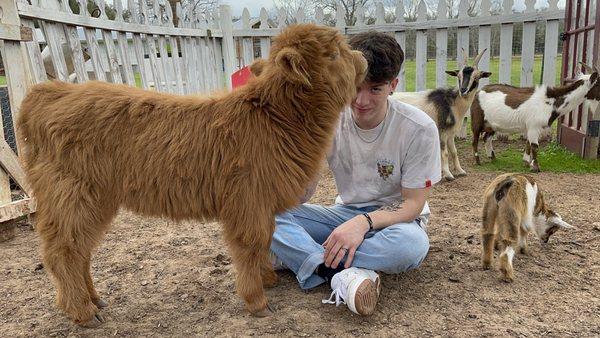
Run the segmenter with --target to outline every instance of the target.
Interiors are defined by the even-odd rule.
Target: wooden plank
[[[447,69],[447,56],[448,34],[448,29],[437,29],[436,32],[436,85],[438,88],[447,87],[447,75],[445,72]],[[447,5],[445,0],[440,0],[438,4],[437,11],[437,19],[445,19],[447,16]]]
[[[182,28],[173,28],[123,22],[119,22],[97,18],[90,17],[88,12],[81,15],[76,15],[55,11],[51,11],[22,3],[18,4],[19,15],[24,18],[37,19],[49,22],[62,23],[95,29],[100,29],[135,33],[152,34],[165,34],[177,36],[208,36],[207,30]],[[218,30],[209,32],[212,36],[221,37],[222,33]]]
[[[150,64],[154,80],[154,86],[155,90],[163,92],[167,92],[168,90],[166,87],[165,77],[163,73],[163,67],[160,66],[158,58],[156,54],[157,50],[155,36],[147,35],[145,40],[144,40],[147,44],[147,49],[148,51]]]
[[[28,41],[32,41],[33,37],[33,30],[28,27],[12,25],[8,24],[0,23],[0,40],[22,41],[23,42]]]
[[[416,57],[415,55],[416,62],[416,80],[415,85],[416,91],[421,91],[426,89],[426,74],[427,52],[427,31],[423,30],[416,30]],[[427,11],[425,1],[421,1],[418,6],[417,22],[425,22],[426,20]]]
[[[26,179],[25,173],[21,167],[19,160],[16,155],[5,140],[3,137],[0,141],[0,164],[6,173],[8,173],[29,197],[32,191]]]
[[[270,45],[271,43],[270,38],[260,38],[260,43],[261,57],[266,59],[269,55],[270,51]],[[267,12],[263,7],[260,12],[260,18],[261,22],[260,27],[261,30],[268,28],[269,28],[268,23],[268,17]],[[279,33],[279,29],[277,29],[277,34]]]
[[[35,200],[31,198],[26,198],[0,206],[0,223],[15,219],[35,212],[37,206]]]
[[[44,35],[50,55],[50,61],[54,71],[55,78],[62,81],[67,81],[69,74],[66,63],[63,47],[66,43],[66,39],[62,27],[55,23],[41,21],[40,26]],[[41,0],[39,5],[47,11],[58,10],[58,6],[54,1],[48,0]]]
[[[165,85],[166,92],[172,93],[176,92],[173,86],[174,79],[172,75],[173,75],[173,66],[172,59],[168,56],[168,52],[166,46],[166,36],[158,35],[159,48],[160,56],[160,65],[162,68],[162,74],[164,75]]]
[[[543,67],[544,68],[543,79],[543,83],[552,86],[556,84],[556,69],[557,49],[559,33],[559,20],[552,20],[546,22],[545,39]]]
[[[535,38],[536,22],[525,22],[523,25],[522,47],[521,58],[521,76],[520,83],[521,87],[529,87],[534,85],[533,77],[534,58],[535,48]],[[536,0],[525,0],[526,8],[526,12],[530,12],[535,11],[534,6]]]
[[[487,48],[487,52],[485,52],[480,60],[478,65],[478,69],[490,71],[490,57],[492,52],[491,45],[491,26],[486,25],[479,27],[478,49],[478,53]],[[482,16],[490,16],[490,9],[491,5],[490,0],[482,0],[481,7],[480,11]],[[480,88],[485,85],[489,84],[490,81],[489,78],[482,78],[479,83]]]
[[[86,39],[88,52],[90,56],[93,70],[96,80],[106,81],[106,71],[101,61],[102,57],[98,43],[96,35],[96,30],[91,28],[86,27],[84,30],[84,35]],[[77,0],[79,4],[80,8],[86,8],[87,2],[86,0]],[[84,11],[80,11],[80,15],[84,17],[89,17],[89,14],[87,10],[82,10]]]
[[[512,84],[511,81],[512,54],[513,34],[514,27],[512,23],[510,24],[505,24],[501,25],[500,40],[500,49],[499,76],[499,83],[508,84]],[[512,12],[513,0],[504,0],[504,13],[507,15]]]
[[[253,46],[253,42],[252,38],[242,38],[242,53],[243,65],[246,66],[250,65],[253,62],[254,58]],[[244,29],[248,29],[252,27],[250,27],[250,15],[248,9],[244,8],[242,15],[242,24]],[[282,28],[281,24],[279,28]]]
[[[76,27],[71,25],[63,24],[64,33],[67,40],[67,44],[63,46],[63,51],[67,67],[67,71],[69,74],[69,82],[83,82],[88,81],[88,76],[85,67],[86,55],[89,60],[89,54],[85,53],[81,45],[78,32]],[[57,4],[60,8],[61,11],[72,14],[71,8],[63,2]],[[75,74],[71,74],[74,70]]]
[[[235,58],[235,51],[233,41],[233,36],[232,31],[233,31],[231,11],[230,6],[226,5],[220,5],[220,24],[223,35],[221,41],[222,47],[224,76],[222,77],[224,80],[224,87],[230,90],[232,89],[231,76],[234,72]]]
[[[29,63],[30,79],[33,84],[42,82],[47,81],[47,77],[46,72],[39,45],[38,39],[36,34],[33,34],[32,41],[23,43],[26,49],[27,57]],[[31,29],[35,29],[33,20],[28,19],[24,19],[20,21],[22,25]],[[25,0],[19,0],[22,1],[27,1]]]
[[[140,34],[133,33],[132,38],[134,50],[134,54],[137,60],[138,68],[140,75],[141,85],[143,89],[149,89],[149,81],[146,68],[144,54],[144,47],[142,43],[142,38]],[[131,17],[132,22],[139,23],[138,15],[136,15],[137,11],[137,6],[133,0],[127,0],[127,7],[129,11],[134,14]]]
[[[405,22],[404,15],[405,13],[404,8],[403,1],[398,1],[396,5],[395,12],[396,19],[395,20],[395,24],[401,24]],[[405,91],[406,87],[405,80],[405,64],[404,62],[397,77],[399,81],[396,89],[397,92],[401,92]],[[396,40],[406,55],[406,33],[402,31],[403,32],[395,32],[394,36]]]
[[[167,36],[167,41],[171,48],[171,58],[175,76],[175,88],[174,92],[180,95],[185,95],[183,84],[183,80],[181,60],[179,56],[178,38],[176,37]],[[173,16],[172,9],[170,5],[166,5],[167,19],[165,26],[170,27],[174,27],[173,20]]]
[[[125,78],[125,82],[130,86],[135,87],[136,85],[134,73],[130,56],[128,43],[126,33],[122,32],[116,32],[117,36],[117,47],[119,54],[123,71]],[[122,4],[121,0],[113,0],[114,5],[116,12],[115,21],[119,22],[123,22]]]

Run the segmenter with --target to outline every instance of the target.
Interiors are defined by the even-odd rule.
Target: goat
[[[542,193],[533,177],[523,174],[514,174],[510,173],[497,176],[486,189],[483,196],[484,206],[483,205],[481,234],[482,238],[482,267],[486,270],[491,268],[494,247],[499,249],[500,270],[503,276],[503,281],[512,282],[514,278],[512,262],[516,249],[523,254],[528,254],[527,239],[528,233],[533,232],[542,242],[547,243],[549,239],[557,230],[574,228],[571,225],[562,220],[561,216],[549,208],[546,204]]]
[[[223,227],[223,236],[237,272],[236,289],[254,316],[271,316],[263,288],[273,286],[278,280],[269,259],[269,248],[275,225],[275,215],[295,206],[308,184],[314,180],[331,141],[342,109],[350,103],[366,73],[367,62],[359,51],[352,51],[342,35],[336,29],[310,24],[289,26],[274,38],[268,61],[264,62],[262,74],[234,91],[205,97],[172,95],[95,81],[81,84],[70,84],[54,81],[35,85],[23,101],[17,123],[19,135],[24,145],[22,155],[26,174],[37,202],[37,225],[44,263],[57,288],[57,304],[75,322],[84,326],[98,326],[104,321],[97,311],[106,305],[94,288],[90,271],[90,258],[120,207],[145,215],[166,217],[176,220],[219,220]]]
[[[507,133],[521,133],[526,135],[527,141],[523,157],[523,161],[527,163],[533,172],[540,172],[537,156],[540,135],[558,118],[569,112],[582,103],[586,95],[596,83],[598,78],[598,72],[584,75],[578,80],[568,85],[551,87],[544,85],[535,88],[529,87],[521,88],[503,84],[493,84],[484,86],[477,94],[471,108],[471,126],[473,134],[472,148],[476,163],[480,165],[480,159],[478,153],[478,143],[482,133],[487,155],[492,159],[496,159],[491,138],[496,132]]]
[[[588,108],[592,114],[596,112],[598,107],[600,103],[600,81],[597,81],[595,85],[589,90],[585,97],[586,101],[584,102],[587,104]],[[586,73],[591,74],[598,71],[596,67],[596,69],[582,62],[580,62],[583,69]],[[577,80],[582,79],[584,75],[583,73],[579,72],[576,77]]]
[[[448,158],[449,154],[457,177],[467,175],[460,164],[455,145],[455,135],[460,128],[476,94],[480,79],[489,77],[492,73],[478,69],[478,62],[487,49],[483,49],[475,58],[472,66],[468,66],[468,57],[463,49],[464,65],[460,70],[446,71],[449,75],[457,77],[457,88],[444,88],[415,92],[399,92],[393,93],[392,98],[412,105],[424,111],[435,121],[438,128],[440,138],[442,173],[446,180],[451,181],[455,179],[450,170]]]

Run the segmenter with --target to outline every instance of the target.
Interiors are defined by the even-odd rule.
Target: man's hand
[[[325,261],[325,266],[335,269],[347,253],[346,261],[344,265],[345,269],[350,267],[357,249],[363,241],[365,235],[369,229],[369,225],[367,219],[362,215],[358,215],[342,224],[334,230],[323,244],[325,251],[324,255]]]

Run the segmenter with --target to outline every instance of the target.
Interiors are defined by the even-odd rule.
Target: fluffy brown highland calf
[[[562,220],[561,216],[549,208],[545,202],[542,193],[533,177],[522,174],[509,174],[500,175],[494,179],[486,189],[484,193],[483,222],[481,231],[483,252],[482,257],[482,264],[484,269],[491,268],[494,246],[500,250],[500,268],[505,282],[513,282],[513,258],[517,248],[520,253],[527,254],[527,237],[530,232],[534,232],[537,237],[545,243],[559,229],[567,229],[573,227]]]
[[[106,305],[95,290],[90,272],[90,258],[120,207],[145,215],[167,217],[173,219],[219,220],[223,227],[223,234],[237,271],[236,288],[251,313],[257,316],[271,315],[262,286],[273,286],[278,281],[268,257],[274,225],[274,215],[296,205],[307,184],[314,179],[330,142],[341,111],[354,98],[357,85],[363,80],[367,65],[360,52],[351,51],[343,36],[332,28],[307,24],[289,27],[274,39],[270,55],[261,74],[244,86],[230,93],[209,97],[179,96],[146,91],[121,85],[96,82],[75,85],[58,82],[50,82],[34,86],[24,101],[18,121],[18,129],[25,145],[23,156],[27,175],[37,201],[37,230],[40,235],[43,260],[57,288],[57,305],[77,323],[86,326],[96,326],[103,322],[98,310]]]

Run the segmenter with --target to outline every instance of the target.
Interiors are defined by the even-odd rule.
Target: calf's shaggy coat
[[[75,85],[58,82],[50,82],[34,86],[24,101],[18,121],[18,129],[25,146],[23,153],[25,169],[37,200],[37,230],[40,234],[43,260],[57,288],[57,305],[77,323],[86,326],[97,326],[103,321],[98,309],[107,305],[95,291],[90,272],[90,258],[120,206],[147,216],[161,216],[173,219],[219,220],[223,227],[223,235],[237,271],[236,286],[249,311],[258,316],[271,315],[262,286],[273,286],[277,280],[268,256],[274,225],[274,215],[296,205],[305,188],[315,177],[332,137],[341,111],[355,97],[357,85],[363,80],[367,65],[360,52],[351,51],[343,36],[334,29],[309,24],[289,27],[275,38],[268,61],[261,63],[262,74],[231,93],[206,97],[168,95],[119,85],[96,82]]]
[[[494,179],[484,192],[483,222],[481,231],[483,252],[482,257],[482,264],[484,269],[489,269],[492,263],[494,246],[500,250],[500,269],[505,281],[512,282],[514,278],[512,261],[517,247],[522,254],[527,254],[527,235],[532,232],[546,244],[551,235],[561,228],[565,229],[573,227],[562,220],[561,216],[547,206],[537,183],[530,175],[510,174],[500,175]]]

